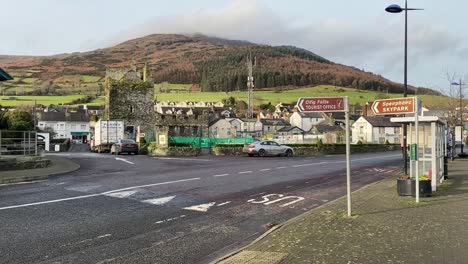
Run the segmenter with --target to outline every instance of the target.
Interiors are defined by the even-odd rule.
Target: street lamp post
[[[463,99],[462,90],[462,86],[467,85],[467,84],[462,83],[462,82],[461,78],[460,80],[457,84],[457,82],[452,82],[451,85],[459,86],[459,106],[460,120],[461,134],[460,132],[461,153],[463,153],[464,152],[463,139],[464,126],[463,123],[463,114],[462,97]]]
[[[403,8],[395,4],[388,6],[385,10],[390,13],[398,13],[405,12],[405,29],[404,52],[404,97],[407,97],[408,90],[407,85],[407,60],[408,54],[407,56],[408,42],[408,11],[419,10],[424,10],[417,8],[408,8],[407,0],[405,0],[405,7]],[[408,170],[407,161],[408,157],[407,148],[407,126],[405,122],[403,125],[403,145],[404,167],[404,171],[405,175],[408,175]]]

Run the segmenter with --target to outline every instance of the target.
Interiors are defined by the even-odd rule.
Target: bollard
[[[448,179],[448,157],[446,156],[444,156],[444,179]]]

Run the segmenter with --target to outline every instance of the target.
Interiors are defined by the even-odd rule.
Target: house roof
[[[0,69],[0,81],[4,81],[13,80],[13,76],[12,78],[6,71],[1,68]]]
[[[260,121],[263,125],[278,126],[290,126],[290,123],[283,119],[260,119]]]
[[[298,112],[299,115],[303,118],[323,118],[322,114],[319,112]]]
[[[74,113],[56,112],[44,112],[39,114],[39,121],[43,121],[64,122],[89,122],[89,117],[86,113],[78,112]]]
[[[400,125],[391,122],[391,117],[381,116],[370,116],[366,117],[362,117],[366,120],[374,127],[396,127]]]
[[[342,127],[338,125],[334,125],[322,124],[318,124],[314,126],[318,132],[322,133],[326,133],[342,131],[344,130],[343,127]]]
[[[303,132],[305,131],[300,128],[296,126],[287,126],[285,127],[284,127],[278,130],[277,132],[288,132],[292,130],[297,129],[301,131],[302,132]]]

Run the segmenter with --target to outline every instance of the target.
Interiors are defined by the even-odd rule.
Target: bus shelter
[[[407,141],[409,145],[413,144],[417,144],[417,155],[419,162],[419,176],[425,176],[431,179],[432,191],[437,191],[437,185],[444,180],[444,158],[447,154],[446,147],[447,143],[447,139],[446,135],[447,131],[446,126],[447,128],[446,122],[435,116],[419,116],[419,142],[416,142],[415,116],[411,117],[401,117],[391,118],[391,122],[403,124],[406,123],[408,127]],[[416,162],[412,160],[410,162],[410,176],[413,180],[416,176]]]

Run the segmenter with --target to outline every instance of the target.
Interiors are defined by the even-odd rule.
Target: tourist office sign
[[[348,111],[347,97],[317,97],[313,98],[300,98],[297,104],[299,111],[304,112],[344,112]]]
[[[347,96],[343,97],[307,97],[299,98],[297,105],[299,112],[344,112],[346,121],[345,120],[346,126],[346,165],[347,188],[347,205],[348,217],[352,216],[351,215],[351,182],[350,159],[350,133],[349,110],[348,98]]]
[[[416,99],[412,97],[405,97],[403,98],[383,99],[379,100],[375,100],[371,107],[375,115],[382,115],[403,114],[416,113]]]

